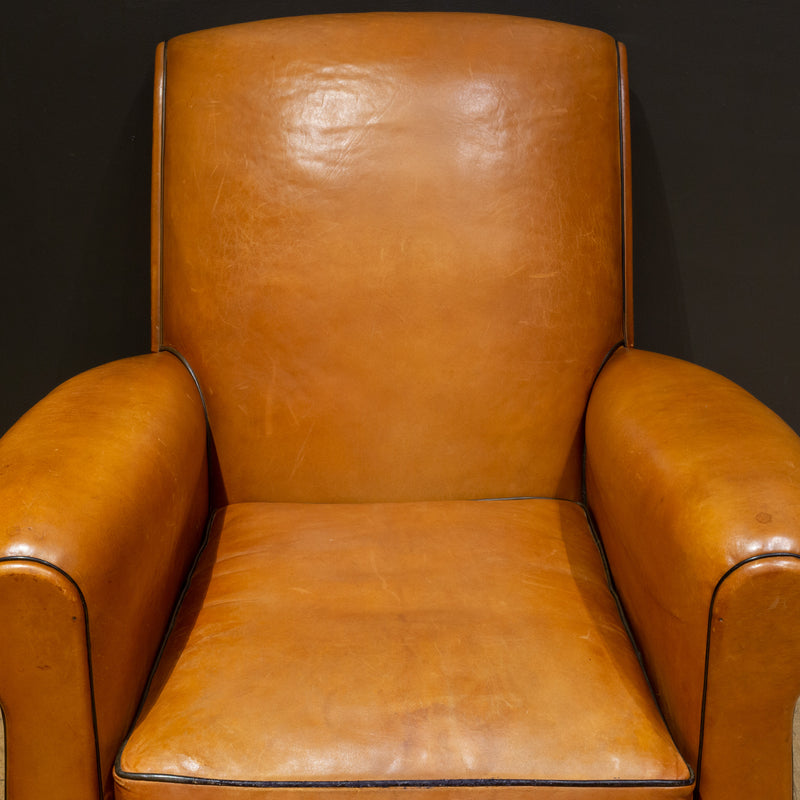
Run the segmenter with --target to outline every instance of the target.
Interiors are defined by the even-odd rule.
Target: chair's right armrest
[[[800,690],[800,439],[783,421],[746,391],[716,373],[681,360],[639,350],[620,349],[605,365],[593,388],[586,419],[586,496],[602,537],[613,576],[663,710],[683,754],[697,770],[698,794],[707,800],[789,798],[792,780],[791,726],[793,709]]]
[[[208,480],[205,418],[199,393],[185,366],[168,352],[121,360],[93,369],[63,384],[33,408],[0,441],[0,697],[6,728],[8,796],[18,800],[52,797],[86,800],[108,791],[108,779],[117,747],[130,724],[182,584],[200,544],[208,511]]]

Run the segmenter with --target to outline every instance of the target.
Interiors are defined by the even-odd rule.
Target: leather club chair
[[[154,124],[152,353],[101,366],[66,382],[25,415],[0,442],[0,696],[6,724],[8,800],[235,800],[382,800],[635,800],[788,800],[791,793],[791,722],[800,676],[800,438],[744,390],[698,366],[633,348],[629,144],[625,49],[606,34],[563,24],[489,15],[399,13],[310,17],[250,23],[177,37],[158,49]]]

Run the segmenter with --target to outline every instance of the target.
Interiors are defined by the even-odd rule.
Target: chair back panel
[[[583,413],[592,381],[606,353],[622,338],[623,305],[619,79],[616,43],[603,33],[561,24],[491,15],[398,13],[309,17],[249,23],[186,35],[167,42],[163,73],[163,141],[158,136],[155,201],[162,218],[154,230],[158,344],[179,351],[195,371],[206,399],[217,462],[217,501],[363,501],[530,496],[579,497]]]

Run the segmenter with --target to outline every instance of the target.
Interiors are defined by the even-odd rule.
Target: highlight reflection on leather
[[[0,659],[0,693],[7,725],[7,790],[9,798],[32,800],[49,797],[79,800],[98,796],[98,773],[111,785],[110,774],[118,746],[133,716],[182,581],[201,540],[208,493],[205,429],[201,401],[186,370],[172,354],[160,353],[112,362],[66,382],[25,415],[0,441],[0,603],[5,641]]]
[[[662,722],[607,587],[603,567],[580,505],[554,500],[338,505],[238,504],[220,511],[155,679],[141,722],[123,751],[120,767],[134,779],[120,782],[132,793],[137,777],[151,774],[233,782],[510,779],[581,781],[689,781],[689,773]],[[158,797],[159,788],[139,780],[134,797]]]
[[[219,465],[218,500],[343,501],[458,499],[505,495],[580,497],[581,420],[591,381],[609,349],[622,338],[618,89],[616,42],[601,33],[523,19],[445,15],[438,19],[399,14],[270,21],[176,38],[167,44],[166,134],[164,150],[163,340],[191,362],[206,395]]]
[[[782,558],[783,554],[800,554],[800,440],[785,423],[741,388],[722,377],[694,365],[652,353],[624,350],[612,356],[595,385],[587,415],[587,495],[605,538],[609,560],[665,714],[683,753],[695,764],[700,746],[706,648],[710,654],[706,703],[713,697],[703,733],[706,762],[709,797],[789,797],[792,783],[791,716],[800,687],[796,653],[800,643],[800,558]],[[730,615],[724,609],[733,606],[740,612]]]
[[[354,799],[365,794],[387,799],[504,800],[786,800],[792,788],[791,721],[800,679],[800,438],[741,388],[697,366],[632,349],[630,168],[625,48],[603,33],[554,23],[490,15],[408,13],[328,16],[251,23],[178,37],[157,50],[154,123],[152,343],[157,352],[92,369],[53,391],[0,440],[0,696],[7,728],[8,795],[15,800],[225,800]],[[655,697],[617,608],[625,606]],[[594,542],[587,502],[606,552]],[[210,504],[209,543],[200,553]]]

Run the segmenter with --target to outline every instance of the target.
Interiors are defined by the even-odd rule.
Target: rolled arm
[[[23,417],[0,441],[0,644],[0,697],[6,728],[8,798],[15,800],[49,797],[89,800],[110,792],[109,778],[115,752],[130,723],[178,593],[201,540],[208,503],[205,421],[201,402],[191,376],[177,358],[166,352],[117,361],[79,375],[55,390]]]
[[[791,797],[791,723],[794,704],[800,690],[800,439],[785,423],[745,391],[719,375],[683,361],[642,351],[621,349],[605,365],[591,394],[586,423],[586,497],[598,526],[614,580],[656,693],[679,748],[698,770],[699,795],[705,800],[784,799]]]

